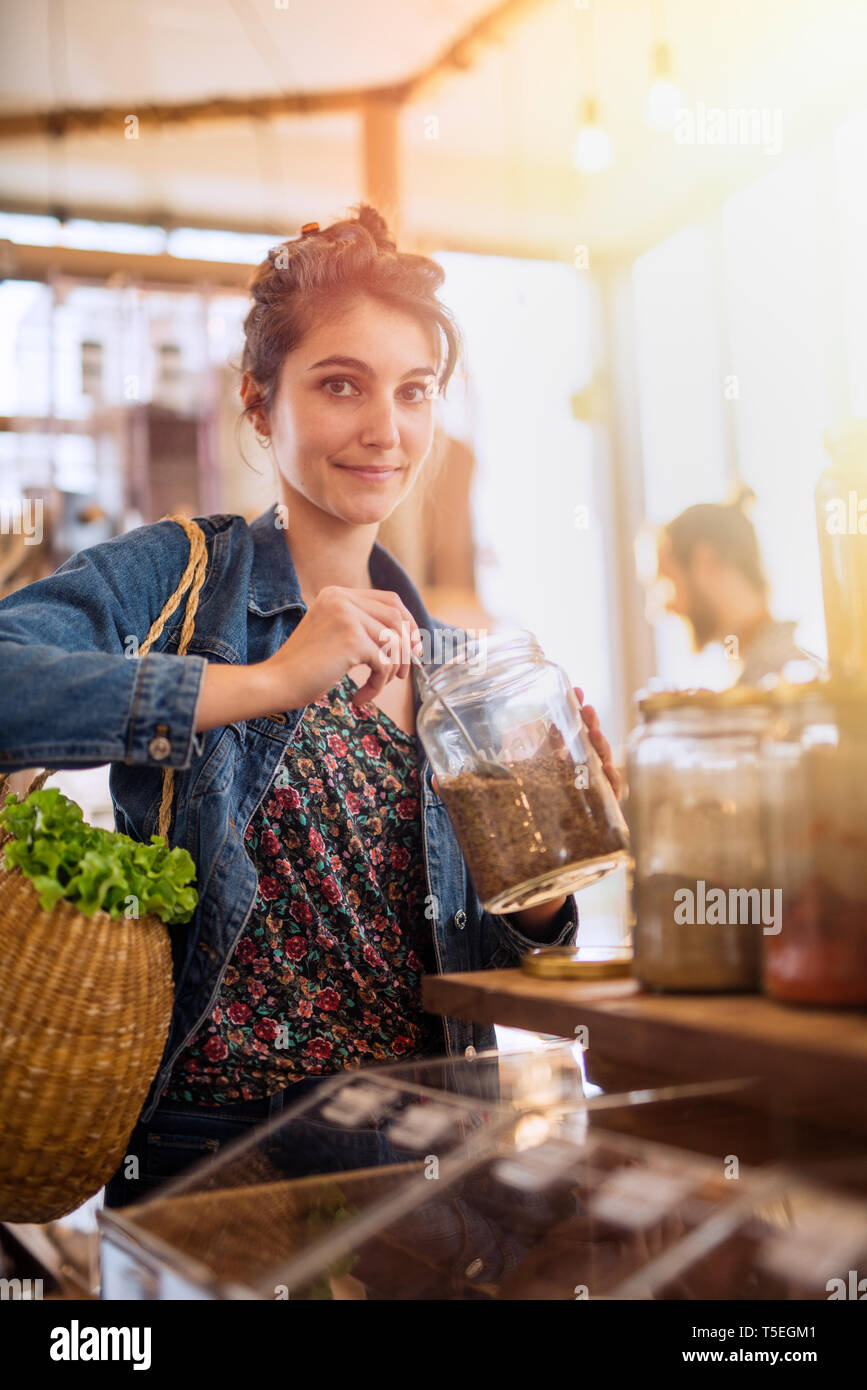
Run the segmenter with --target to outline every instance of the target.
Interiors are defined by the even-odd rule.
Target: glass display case
[[[631,1275],[742,1194],[748,1180],[727,1181],[722,1154],[687,1153],[628,1132],[631,1113],[661,1111],[688,1097],[697,1130],[722,1098],[739,1095],[748,1082],[738,1078],[673,1087],[630,1086],[629,1068],[620,1069],[621,1091],[592,1087],[585,1081],[586,1057],[579,1045],[563,1042],[528,1053],[486,1053],[465,1061],[427,1060],[336,1075],[293,1106],[134,1205],[102,1212],[102,1298],[317,1299],[565,1299],[609,1297]]]
[[[797,1173],[779,1166],[751,1182],[729,1208],[697,1228],[673,1249],[664,1252],[623,1283],[617,1293],[618,1298],[762,1300],[785,1301],[860,1299],[867,1295],[867,1202],[836,1188],[806,1181]]]

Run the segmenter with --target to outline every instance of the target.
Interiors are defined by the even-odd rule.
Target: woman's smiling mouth
[[[354,467],[338,463],[334,466],[361,480],[376,483],[381,483],[401,472],[402,468],[395,468]]]

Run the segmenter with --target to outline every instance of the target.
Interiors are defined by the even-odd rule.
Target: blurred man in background
[[[755,685],[765,677],[781,674],[788,662],[806,663],[814,669],[800,668],[798,678],[819,673],[821,662],[794,642],[795,621],[778,621],[771,616],[767,602],[768,588],[755,529],[744,508],[756,495],[745,486],[731,504],[699,504],[688,508],[661,529],[658,541],[657,563],[658,579],[665,582],[668,592],[665,610],[684,618],[692,628],[694,650],[700,651],[715,640],[724,643],[729,654],[743,665],[737,684]]]

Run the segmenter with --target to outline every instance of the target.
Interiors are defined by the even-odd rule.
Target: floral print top
[[[418,755],[415,738],[372,704],[361,710],[350,702],[356,687],[348,676],[305,709],[269,789],[246,830],[245,845],[258,871],[257,891],[250,917],[227,966],[212,1013],[179,1055],[162,1096],[170,1100],[211,1106],[266,1097],[298,1080],[378,1061],[442,1053],[444,1046],[441,1020],[421,1009],[421,976],[436,971],[421,838]]]

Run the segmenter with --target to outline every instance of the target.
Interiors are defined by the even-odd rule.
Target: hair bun
[[[357,220],[372,236],[378,248],[393,251],[397,250],[396,242],[392,236],[385,220],[375,207],[365,202],[361,202],[356,205],[357,211]]]
[[[732,509],[737,510],[745,514],[749,511],[751,504],[757,500],[754,490],[747,483],[741,483],[738,487],[732,501],[728,504]]]

